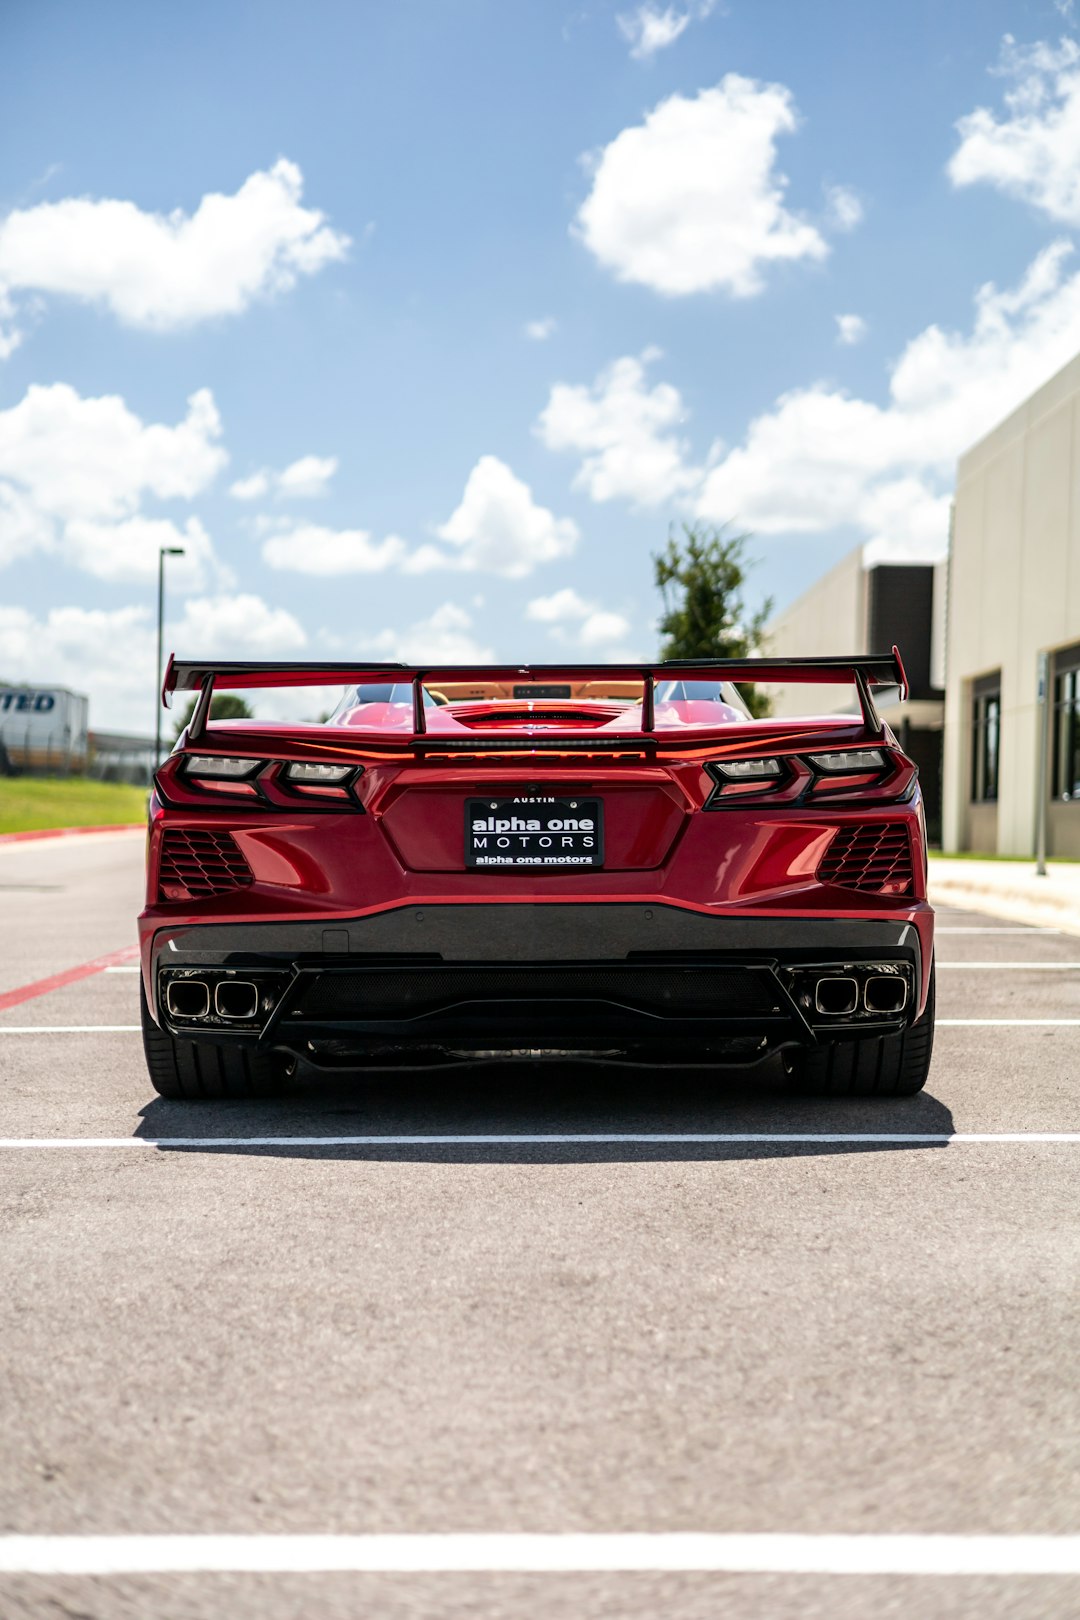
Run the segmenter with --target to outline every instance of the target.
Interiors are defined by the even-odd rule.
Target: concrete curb
[[[61,837],[124,832],[142,830],[145,824],[140,823],[113,824],[35,829],[0,834],[0,844],[11,843]]]

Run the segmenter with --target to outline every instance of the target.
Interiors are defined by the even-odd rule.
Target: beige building
[[[1041,800],[1045,800],[1047,851],[1051,854],[1080,858],[1080,355],[960,459],[948,584],[948,634],[943,835],[945,848],[1028,856],[1035,850]],[[1040,783],[1040,754],[1045,758],[1045,776]]]
[[[767,653],[778,656],[820,656],[888,652],[895,643],[901,650],[911,688],[909,699],[901,703],[897,688],[874,689],[875,704],[919,767],[931,838],[940,838],[946,564],[866,564],[861,545],[773,618],[767,629]],[[769,687],[773,713],[780,716],[813,713],[858,712],[858,703],[850,686],[800,685]]]

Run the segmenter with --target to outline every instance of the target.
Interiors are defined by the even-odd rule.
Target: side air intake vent
[[[159,899],[169,901],[208,897],[228,893],[253,882],[253,872],[230,833],[211,830],[167,828],[163,836],[159,877]]]
[[[896,822],[877,822],[843,827],[839,829],[817,868],[817,878],[822,882],[860,891],[899,896],[911,893],[913,885],[913,871],[910,841],[906,825]]]

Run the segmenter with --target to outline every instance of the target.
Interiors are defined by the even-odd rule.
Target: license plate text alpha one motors
[[[513,799],[467,799],[465,822],[465,866],[481,870],[505,870],[509,868],[581,870],[600,867],[603,862],[603,801],[593,798],[554,798],[521,796]]]

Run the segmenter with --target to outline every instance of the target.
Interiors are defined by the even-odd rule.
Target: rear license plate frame
[[[592,872],[602,868],[604,856],[604,803],[600,797],[536,797],[523,795],[498,799],[469,797],[465,803],[464,854],[466,868],[471,871]]]

